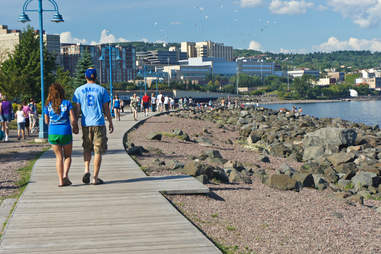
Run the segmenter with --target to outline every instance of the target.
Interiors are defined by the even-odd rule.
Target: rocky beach
[[[229,110],[220,108],[206,111],[186,110],[148,119],[145,123],[129,134],[125,144],[127,152],[135,157],[147,174],[152,175],[185,174],[193,175],[209,186],[212,192],[208,195],[181,195],[167,196],[185,215],[228,253],[381,253],[381,132],[377,125],[372,127],[337,119],[322,119],[290,113],[274,111],[262,108],[256,108],[244,110]]]

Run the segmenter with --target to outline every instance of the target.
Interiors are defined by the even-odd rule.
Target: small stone
[[[160,133],[152,133],[148,135],[147,138],[147,139],[152,140],[156,140],[160,141],[162,138],[162,134]]]
[[[336,212],[335,213],[334,211],[333,216],[340,219],[344,217],[342,213]]]
[[[268,156],[264,155],[260,155],[259,158],[260,161],[266,163],[270,163],[270,160]]]

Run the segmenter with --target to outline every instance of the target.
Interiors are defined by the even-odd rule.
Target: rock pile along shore
[[[218,124],[219,128],[228,128],[239,129],[240,135],[238,142],[247,148],[262,154],[262,161],[270,160],[266,155],[293,159],[304,164],[299,169],[295,169],[285,164],[278,168],[269,170],[246,168],[239,162],[224,160],[218,151],[210,150],[192,162],[181,166],[184,172],[197,177],[205,183],[209,181],[217,181],[225,183],[251,183],[250,176],[257,175],[261,177],[263,183],[274,188],[284,190],[299,190],[304,187],[309,187],[321,190],[330,188],[336,192],[337,196],[360,202],[365,198],[381,199],[381,129],[377,126],[372,126],[336,119],[325,118],[319,119],[311,116],[275,111],[263,108],[255,108],[244,110],[229,110],[220,108],[212,111],[202,111],[188,110],[174,113],[170,115],[182,118],[212,121]],[[169,135],[182,137],[186,135],[179,129]],[[192,141],[202,144],[208,142],[204,137]],[[157,134],[146,138],[158,138]],[[212,166],[217,164],[221,167]],[[227,143],[232,141],[227,139]]]

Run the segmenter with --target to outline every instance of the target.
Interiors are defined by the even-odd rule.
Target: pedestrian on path
[[[147,95],[147,93],[145,93],[145,94],[142,98],[143,104],[144,113],[147,118],[149,111],[150,104],[151,98],[151,97]]]
[[[135,92],[131,98],[131,108],[133,112],[133,116],[135,121],[137,121],[138,117],[138,112],[137,114],[138,109],[139,99],[136,95],[136,94]]]
[[[17,106],[18,109],[15,114],[15,116],[17,123],[17,135],[18,135],[17,139],[20,140],[22,137],[24,141],[25,140],[25,136],[26,118],[25,113],[22,106],[20,105]]]
[[[120,100],[118,96],[117,95],[114,97],[113,104],[114,113],[115,121],[117,118],[120,122]]]
[[[49,88],[49,92],[45,107],[44,108],[44,113],[45,123],[49,125],[48,132],[48,139],[56,156],[56,168],[59,180],[59,184],[58,187],[68,186],[72,184],[69,178],[69,172],[72,160],[72,133],[78,134],[79,131],[77,121],[73,109],[73,107],[70,101],[64,99],[65,95],[64,90],[60,84],[54,83]]]
[[[31,133],[37,132],[37,121],[38,119],[37,108],[36,104],[32,98],[31,98],[29,103],[28,105],[31,111],[29,116],[30,124],[30,129]]]
[[[151,108],[152,112],[156,112],[156,98],[154,93],[152,93],[151,98]]]
[[[82,179],[83,183],[88,184],[90,183],[90,170],[91,152],[94,151],[94,174],[91,184],[102,184],[103,180],[98,177],[100,171],[102,156],[107,150],[107,138],[104,114],[105,114],[109,123],[109,133],[112,133],[114,129],[109,105],[110,101],[110,96],[106,89],[96,83],[97,74],[95,68],[90,68],[85,71],[85,76],[87,83],[77,88],[74,93],[73,102],[76,103],[75,108],[75,112],[78,117],[81,111],[82,117],[82,121],[81,119],[82,129],[84,154],[85,168],[85,173]]]
[[[23,113],[24,111],[25,119],[25,128],[27,132],[28,136],[30,136],[30,116],[31,110],[29,106],[28,105],[27,101],[25,100],[23,105],[22,108]]]
[[[9,101],[7,99],[5,94],[2,95],[2,100],[0,104],[0,118],[1,128],[5,135],[5,137],[4,141],[7,142],[9,138],[9,129],[8,124],[11,122],[12,118],[12,103]]]

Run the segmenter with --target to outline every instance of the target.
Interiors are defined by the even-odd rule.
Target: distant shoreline
[[[362,97],[350,98],[340,99],[320,100],[283,100],[275,99],[271,101],[265,101],[267,100],[262,101],[260,100],[259,99],[258,104],[264,105],[273,104],[298,104],[317,103],[329,103],[334,102],[353,101],[364,101],[381,100],[381,96],[371,96],[373,97],[364,96]],[[251,103],[246,103],[249,104],[255,104],[258,102],[249,102]]]

